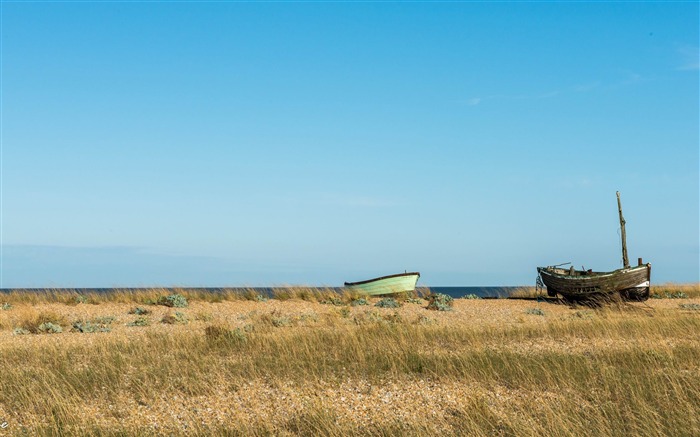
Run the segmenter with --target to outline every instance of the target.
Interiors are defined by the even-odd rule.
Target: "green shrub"
[[[374,306],[382,308],[400,308],[400,304],[396,299],[389,297],[388,298],[384,298],[377,302]]]
[[[300,321],[305,322],[317,322],[318,320],[318,316],[319,315],[314,312],[310,312],[312,313],[306,313],[302,314],[299,318]]]
[[[343,306],[344,302],[338,297],[333,296],[320,302],[322,304],[338,306]]]
[[[462,297],[464,299],[481,299],[481,297],[475,294],[468,294]]]
[[[5,310],[10,310],[12,307],[13,306],[9,303],[4,303],[0,308],[0,309]]]
[[[264,302],[269,300],[268,297],[265,296],[261,294],[257,294],[254,299],[255,301],[260,302]]]
[[[584,310],[582,311],[575,311],[572,316],[576,318],[585,319],[589,319],[593,318],[593,312],[589,310]]]
[[[680,304],[679,307],[684,310],[689,310],[696,311],[700,310],[700,304],[695,303],[691,303],[689,304]]]
[[[112,316],[98,316],[100,317],[95,317],[90,321],[93,323],[98,324],[109,325],[113,323],[116,319],[116,317]]]
[[[40,324],[37,328],[38,333],[46,333],[50,334],[55,333],[59,333],[63,332],[63,330],[60,325],[56,325],[56,324],[50,322],[47,322]]]
[[[668,293],[670,292],[666,291],[662,294],[655,292],[651,293],[650,297],[657,299],[663,299],[661,298],[672,299],[684,299],[689,298],[687,294],[681,291],[674,292]]]
[[[151,314],[151,311],[147,309],[140,307],[135,307],[128,312],[128,314],[142,315],[146,315]]]
[[[420,324],[428,325],[435,324],[437,320],[433,319],[421,314],[417,318],[415,323]]]
[[[163,316],[160,323],[169,324],[188,324],[188,319],[185,313],[180,312],[176,312],[173,314],[169,313]]]
[[[526,310],[526,314],[543,316],[545,315],[543,310],[539,308],[531,308]]]
[[[278,315],[273,315],[271,318],[271,324],[275,327],[284,327],[289,326],[291,325],[291,321],[289,317],[288,316]]]
[[[93,321],[80,321],[80,320],[73,323],[72,327],[72,331],[76,332],[85,333],[110,332],[111,328],[108,323],[100,323]]]
[[[369,305],[369,302],[364,298],[360,298],[353,300],[351,303],[352,306],[358,306]]]
[[[173,294],[161,297],[158,301],[158,305],[163,305],[168,307],[183,308],[187,307],[188,305],[187,299],[183,295],[179,294]]]
[[[430,310],[445,311],[451,311],[453,304],[454,300],[451,296],[444,294],[440,293],[430,294],[428,305],[426,308]]]
[[[406,301],[407,303],[418,304],[422,304],[424,303],[424,299],[423,299],[411,297],[409,298],[407,298]]]
[[[77,295],[74,299],[74,303],[79,304],[84,304],[88,303],[88,298],[85,296],[81,295]]]
[[[20,327],[14,328],[13,335],[26,335],[32,333],[28,330]]]
[[[138,316],[135,320],[131,322],[126,324],[126,326],[133,327],[139,327],[147,326],[151,325],[149,319],[143,316]]]

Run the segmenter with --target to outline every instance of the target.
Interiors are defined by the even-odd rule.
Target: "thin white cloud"
[[[398,202],[391,200],[368,196],[346,195],[348,196],[332,196],[328,198],[328,203],[337,206],[364,208],[380,208],[397,206]]]
[[[371,196],[348,194],[340,194],[336,193],[322,194],[318,193],[300,197],[280,197],[277,201],[288,206],[307,206],[340,207],[363,208],[383,208],[400,206],[404,203],[394,200]]]
[[[513,94],[493,95],[489,96],[481,97],[476,96],[471,98],[466,101],[467,105],[471,106],[475,106],[480,104],[483,102],[491,100],[536,100],[552,98],[558,96],[561,92],[557,90],[553,90],[555,91],[551,91],[538,94]]]
[[[700,70],[700,48],[696,46],[683,45],[676,48],[678,54],[681,59],[679,67],[677,67],[677,70],[689,71],[693,71]]]
[[[541,100],[567,96],[576,93],[585,93],[595,91],[606,85],[609,88],[615,88],[619,86],[636,85],[645,83],[655,80],[652,78],[646,77],[636,72],[627,70],[622,70],[618,72],[623,76],[618,82],[611,84],[605,84],[601,81],[595,81],[573,85],[559,90],[555,90],[534,94],[498,94],[487,96],[476,96],[466,100],[466,104],[470,106],[475,106],[493,100],[511,101],[520,100]],[[689,60],[685,65],[683,69],[690,70],[698,70],[697,48],[691,48],[685,47],[683,50]],[[696,58],[687,53],[695,53]]]
[[[476,97],[468,100],[467,103],[470,106],[475,106],[481,103],[482,99],[478,97]]]
[[[576,92],[580,93],[584,92],[588,92],[596,89],[601,85],[601,81],[595,81],[595,82],[579,84],[574,86],[573,89]]]

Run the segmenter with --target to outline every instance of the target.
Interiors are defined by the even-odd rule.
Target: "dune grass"
[[[700,298],[700,283],[690,284],[666,283],[661,284],[652,284],[650,288],[650,296],[653,298]],[[515,298],[535,298],[541,296],[546,296],[546,289],[539,290],[534,287],[520,287],[510,292],[509,296]]]
[[[359,293],[347,290],[340,293],[331,288],[294,286],[295,287],[275,287],[271,289],[270,295],[263,295],[254,288],[225,288],[215,291],[210,291],[203,289],[192,289],[176,287],[168,288],[111,289],[107,292],[84,291],[75,289],[54,289],[28,290],[18,289],[0,293],[0,305],[6,304],[13,305],[24,303],[25,304],[59,303],[67,305],[113,303],[155,304],[165,297],[173,295],[181,295],[189,301],[214,302],[253,300],[254,301],[270,298],[281,300],[298,299],[306,301],[317,302],[333,297],[338,297],[348,302],[359,297]]]
[[[189,325],[154,323],[148,327],[131,327],[106,333],[9,336],[0,349],[0,419],[9,422],[8,434],[69,435],[171,434],[175,435],[562,435],[698,435],[700,431],[700,339],[700,313],[673,308],[651,311],[643,304],[597,308],[544,307],[543,316],[523,315],[523,323],[497,325],[473,324],[456,318],[455,311],[437,313],[409,303],[398,309],[313,304],[313,310],[294,314],[260,301],[260,310],[215,319],[200,308],[191,314]],[[15,322],[34,328],[41,322],[71,323],[63,315],[17,301]],[[124,318],[133,309],[133,301],[123,307]],[[282,300],[303,300],[304,293]],[[482,304],[462,300],[457,306]],[[510,305],[506,300],[491,305]],[[159,291],[147,297],[157,299]]]

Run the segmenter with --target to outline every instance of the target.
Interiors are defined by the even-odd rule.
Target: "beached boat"
[[[371,295],[380,295],[407,292],[414,292],[417,281],[420,276],[420,272],[410,272],[390,275],[357,282],[345,282],[345,287],[354,291],[359,291]]]
[[[595,272],[591,270],[576,270],[573,266],[567,269],[558,266],[538,267],[538,279],[547,289],[547,295],[552,296],[561,295],[566,298],[572,299],[602,296],[618,293],[624,298],[632,300],[646,300],[649,296],[651,268],[651,263],[643,264],[642,258],[638,258],[638,265],[630,268],[626,244],[625,221],[623,217],[619,192],[617,198],[621,229],[623,263],[624,267],[620,269],[608,272]]]
[[[651,264],[642,264],[637,266],[624,268],[609,272],[595,272],[588,270],[565,269],[554,267],[541,267],[537,269],[542,281],[547,288],[548,296],[555,296],[559,294],[567,298],[580,298],[591,297],[619,292],[625,298],[635,300],[646,300],[649,296]]]

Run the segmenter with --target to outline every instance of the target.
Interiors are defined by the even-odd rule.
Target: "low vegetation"
[[[6,435],[376,435],[387,436],[414,435],[589,435],[606,436],[629,435],[700,435],[698,408],[700,401],[700,301],[686,288],[687,299],[588,307],[523,301],[447,299],[434,295],[421,305],[405,304],[393,309],[374,306],[382,299],[363,297],[369,305],[352,305],[358,296],[342,296],[344,306],[321,305],[328,295],[306,300],[298,296],[259,302],[255,298],[214,301],[182,294],[188,300],[188,308],[145,306],[142,294],[121,303],[105,299],[87,303],[10,300],[13,309],[0,312],[0,420],[7,423]],[[451,311],[428,311],[433,302],[440,302]],[[162,290],[148,297],[152,302],[171,294]]]
[[[431,310],[442,311],[451,311],[454,304],[454,300],[451,296],[444,294],[436,293],[429,296],[429,299],[427,308]]]

